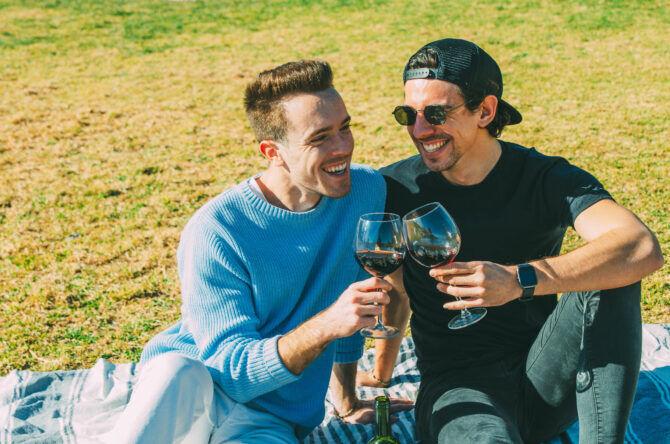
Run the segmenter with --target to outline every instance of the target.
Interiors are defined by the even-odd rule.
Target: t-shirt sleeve
[[[554,165],[549,171],[545,178],[544,187],[547,203],[550,210],[563,227],[574,226],[574,222],[579,214],[597,202],[604,199],[613,199],[611,195],[593,175],[580,168],[562,160]]]

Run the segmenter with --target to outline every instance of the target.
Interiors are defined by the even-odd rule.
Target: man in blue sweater
[[[296,443],[322,421],[329,376],[336,414],[348,422],[370,422],[374,416],[370,403],[355,399],[356,362],[362,354],[363,340],[357,331],[372,324],[382,308],[372,303],[387,304],[393,288],[385,281],[367,276],[356,263],[351,246],[358,218],[364,213],[384,211],[385,187],[383,178],[370,168],[350,164],[354,143],[345,103],[333,87],[331,67],[323,61],[292,62],[261,73],[245,90],[245,108],[262,153],[269,163],[267,170],[223,192],[196,212],[183,231],[178,251],[178,267],[182,290],[182,320],[153,338],[143,351],[140,377],[131,401],[112,434],[114,442],[233,442]],[[396,400],[393,409],[411,408],[411,402]]]

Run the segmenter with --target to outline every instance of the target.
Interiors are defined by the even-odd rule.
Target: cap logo
[[[437,73],[435,70],[427,68],[422,68],[418,69],[412,69],[405,71],[404,76],[404,80],[405,82],[409,80],[416,79],[430,78],[431,79],[437,78]]]

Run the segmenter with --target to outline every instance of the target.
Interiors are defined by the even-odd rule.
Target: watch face
[[[534,269],[531,265],[523,264],[518,267],[519,280],[522,287],[533,287],[537,285],[537,277]]]

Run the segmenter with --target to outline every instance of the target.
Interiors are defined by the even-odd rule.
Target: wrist
[[[341,402],[340,407],[336,406],[333,413],[337,418],[342,419],[346,418],[352,415],[355,411],[357,409],[358,403],[356,398],[352,399],[354,400],[349,400]]]
[[[368,373],[371,378],[378,383],[381,387],[386,388],[390,386],[391,379],[385,380],[378,378],[375,374],[375,370],[373,369],[368,372]]]
[[[313,327],[323,339],[329,343],[336,340],[341,338],[333,327],[337,324],[336,320],[331,320],[329,314],[330,309],[326,309],[317,315],[312,319],[314,324]]]
[[[511,265],[509,266],[505,266],[505,268],[509,274],[509,280],[511,283],[510,285],[512,289],[509,294],[510,295],[509,300],[511,301],[519,299],[522,295],[523,289],[519,283],[517,275],[517,265]]]
[[[338,419],[342,420],[350,416],[355,412],[356,408],[356,406],[352,406],[351,408],[347,410],[340,413],[339,411],[335,409],[334,412],[334,417],[335,415]]]
[[[516,270],[516,277],[518,285],[521,289],[521,293],[519,299],[522,302],[528,302],[533,300],[536,286],[538,282],[536,269],[531,265],[527,263],[517,265]]]

